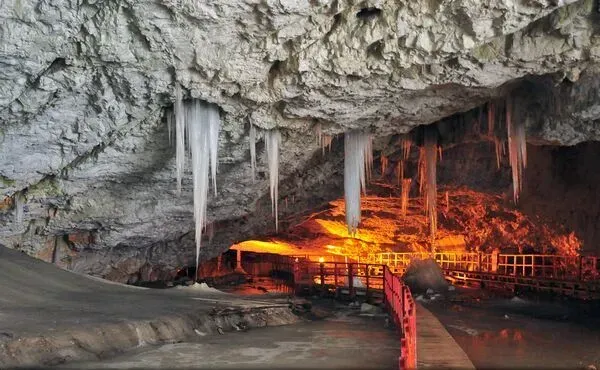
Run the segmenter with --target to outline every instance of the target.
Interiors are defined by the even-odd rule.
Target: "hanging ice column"
[[[272,207],[272,212],[274,215],[275,219],[276,233],[278,230],[278,179],[279,157],[279,147],[281,139],[281,135],[277,129],[266,131],[265,140],[269,172],[270,188],[270,192]]]
[[[251,163],[252,181],[254,182],[256,178],[256,129],[254,125],[250,124],[249,140],[250,152]]]
[[[216,196],[216,183],[218,140],[220,128],[220,118],[217,106],[197,100],[193,100],[184,104],[182,100],[181,88],[176,84],[174,111],[176,127],[176,151],[177,173],[177,186],[179,193],[181,189],[181,183],[184,169],[185,153],[185,139],[187,135],[191,158],[193,181],[193,189],[196,253],[196,267],[198,267],[203,227],[207,226],[206,215],[209,181],[209,169],[212,175],[213,187]]]
[[[345,209],[348,231],[350,235],[354,235],[361,220],[361,189],[366,192],[366,175],[370,172],[369,167],[372,163],[371,140],[369,135],[361,132],[352,131],[345,133],[345,152],[344,175]]]
[[[425,129],[424,146],[425,186],[425,200],[426,212],[429,218],[430,226],[430,234],[433,242],[435,238],[437,230],[437,181],[436,177],[437,167],[437,131],[433,128],[427,128]]]
[[[512,102],[510,98],[506,101],[506,119],[508,134],[508,140],[509,158],[512,171],[513,189],[513,196],[515,204],[518,202],[520,193],[522,189],[523,175],[523,169],[526,168],[527,161],[526,142],[525,123],[521,120],[513,123],[512,116]]]

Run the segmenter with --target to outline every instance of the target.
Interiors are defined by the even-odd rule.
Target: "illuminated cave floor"
[[[181,369],[187,368],[204,369],[398,369],[399,345],[395,330],[386,326],[384,315],[363,316],[346,308],[323,320],[310,321],[292,325],[254,329],[247,332],[236,332],[207,337],[195,342],[169,344],[156,347],[150,347],[106,361],[89,363],[77,363],[61,368],[78,369],[141,369],[158,368]]]
[[[437,317],[469,357],[477,369],[495,369],[502,368],[521,369],[525,368],[548,369],[584,369],[591,364],[600,369],[600,312],[597,304],[562,301],[546,302],[517,298],[504,299],[484,297],[479,301],[470,297],[461,303],[458,295],[453,303],[448,296],[444,299],[421,303]]]

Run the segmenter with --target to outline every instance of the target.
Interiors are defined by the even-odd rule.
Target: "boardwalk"
[[[476,369],[465,353],[440,322],[432,313],[421,305],[417,303],[417,350],[418,368],[422,369],[426,368],[437,369]]]

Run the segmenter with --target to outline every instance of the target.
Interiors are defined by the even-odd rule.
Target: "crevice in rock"
[[[356,17],[364,21],[369,21],[377,18],[382,12],[382,10],[376,7],[366,7],[361,9],[357,14],[356,12]]]

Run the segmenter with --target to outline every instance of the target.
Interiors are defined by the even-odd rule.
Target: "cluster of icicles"
[[[202,238],[204,229],[212,234],[213,230],[212,224],[207,224],[207,206],[209,183],[209,171],[215,197],[217,193],[217,184],[216,180],[218,157],[218,142],[221,123],[218,106],[195,99],[184,102],[180,85],[178,83],[175,88],[175,101],[172,115],[167,115],[167,121],[170,139],[173,123],[175,127],[176,161],[177,192],[181,194],[186,157],[186,144],[191,157],[191,162],[193,185],[196,256],[196,268],[198,265]],[[275,217],[276,230],[278,228],[277,203],[278,195],[279,149],[281,138],[279,131],[273,130],[265,131],[265,140],[269,173],[270,192],[272,205],[272,211]],[[251,124],[249,136],[252,174],[252,179],[255,180],[256,166],[256,145],[257,135],[256,128]]]
[[[209,171],[215,196],[217,192],[216,175],[220,118],[218,106],[195,99],[183,102],[181,88],[177,85],[175,91],[175,103],[172,115],[167,116],[170,139],[173,122],[175,126],[177,189],[181,193],[186,157],[186,143],[191,157],[193,188],[196,252],[196,265],[198,265],[203,230],[208,227],[206,214],[209,184]],[[345,132],[344,181],[345,213],[349,235],[355,235],[361,221],[361,194],[366,194],[366,187],[372,175],[373,155],[371,134],[359,131]],[[441,158],[442,150],[438,143],[437,128],[430,126],[424,129],[423,144],[419,149],[418,176],[420,193],[423,198],[424,210],[429,219],[430,227],[430,235],[434,241],[437,230],[437,160]],[[512,121],[512,105],[509,100],[505,106],[509,156],[512,173],[515,204],[522,188],[522,176],[526,163],[525,123]],[[266,148],[272,210],[275,219],[276,231],[278,228],[278,199],[280,132],[275,129],[264,131],[264,139]],[[404,176],[404,166],[410,155],[412,140],[406,135],[401,138],[400,145],[403,153],[395,168],[401,193],[401,212],[404,217],[407,213],[412,179]],[[488,132],[494,139],[498,167],[505,143],[494,134],[496,109],[491,102],[488,106]],[[250,125],[249,139],[252,180],[256,180],[256,144],[259,135],[255,125]],[[331,148],[332,136],[323,134],[321,126],[317,125],[314,131],[324,154],[326,148]],[[386,171],[389,163],[387,158],[382,155],[381,160],[382,176]],[[22,218],[20,203],[17,209],[17,219]],[[450,205],[446,194],[446,208]]]

